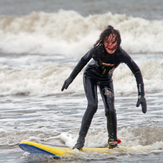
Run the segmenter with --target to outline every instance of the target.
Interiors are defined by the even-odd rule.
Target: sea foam
[[[14,53],[26,53],[49,54],[71,55],[72,56],[77,55],[81,55],[93,45],[99,37],[100,33],[109,25],[113,26],[120,31],[122,38],[122,47],[126,50],[131,53],[163,53],[163,47],[162,45],[163,41],[163,20],[150,20],[142,18],[136,17],[127,17],[126,15],[118,14],[113,14],[109,12],[104,14],[89,15],[85,17],[74,11],[69,11],[61,10],[55,13],[35,12],[25,16],[20,17],[0,16],[0,47],[1,51],[5,52]]]

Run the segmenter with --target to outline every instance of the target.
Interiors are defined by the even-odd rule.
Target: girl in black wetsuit
[[[120,47],[121,39],[120,35],[118,30],[115,30],[112,26],[108,26],[101,34],[100,37],[95,44],[94,47],[85,54],[78,63],[68,78],[64,83],[61,90],[67,89],[69,85],[74,79],[86,64],[92,59],[92,60],[87,66],[84,72],[83,79],[84,87],[86,96],[88,101],[88,105],[82,120],[81,126],[78,139],[76,145],[73,147],[81,150],[84,145],[85,137],[87,133],[93,117],[97,109],[98,105],[97,90],[97,86],[99,86],[100,92],[104,103],[105,109],[105,113],[107,120],[107,127],[109,139],[108,138],[109,148],[113,148],[117,146],[118,142],[117,137],[117,126],[116,111],[114,107],[114,95],[112,79],[112,74],[115,68],[122,62],[126,63],[131,70],[135,76],[137,82],[138,92],[138,101],[136,106],[142,105],[142,112],[145,113],[147,112],[146,100],[144,96],[144,86],[142,76],[139,68],[136,64],[126,52]]]

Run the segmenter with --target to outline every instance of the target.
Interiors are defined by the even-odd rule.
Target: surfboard
[[[70,155],[76,155],[80,153],[81,152],[90,153],[94,152],[99,153],[108,153],[108,154],[116,152],[132,150],[132,148],[130,147],[125,147],[121,146],[117,148],[112,149],[106,148],[92,148],[84,147],[83,150],[78,151],[77,149],[73,149],[68,147],[53,147],[37,143],[29,141],[22,141],[19,145],[19,146],[22,150],[27,152],[31,154],[36,154],[51,155],[53,158],[58,159],[69,156]]]

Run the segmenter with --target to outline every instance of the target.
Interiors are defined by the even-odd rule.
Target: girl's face
[[[110,35],[106,37],[104,42],[104,46],[106,50],[109,54],[113,54],[116,50],[118,46],[117,47],[116,35],[114,34],[110,34]]]

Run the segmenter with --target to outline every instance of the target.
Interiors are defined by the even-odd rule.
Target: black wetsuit
[[[86,111],[83,118],[79,135],[85,137],[89,128],[93,116],[97,110],[98,104],[97,89],[97,85],[99,86],[101,95],[104,103],[105,109],[105,114],[107,118],[107,127],[109,135],[109,140],[117,140],[117,128],[116,111],[114,107],[114,95],[112,79],[112,74],[115,68],[121,63],[126,63],[131,70],[135,76],[137,82],[138,90],[138,95],[144,96],[144,88],[142,76],[140,70],[136,64],[131,58],[122,48],[118,48],[114,54],[108,54],[106,50],[100,51],[95,48],[93,48],[87,52],[81,59],[76,66],[70,76],[73,80],[82,69],[90,60],[92,57],[92,60],[87,66],[84,72],[83,78],[84,86],[85,91],[88,102],[87,110]]]

